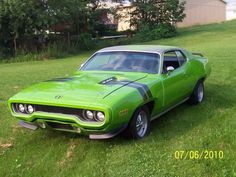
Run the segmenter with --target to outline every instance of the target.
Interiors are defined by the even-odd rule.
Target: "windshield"
[[[124,51],[120,52],[101,52],[96,54],[87,62],[85,64],[81,69],[82,70],[87,70],[108,71],[115,71],[136,72],[141,72],[150,73],[155,74],[153,73],[158,73],[159,68],[160,58],[159,54],[154,53],[138,52],[128,52]]]

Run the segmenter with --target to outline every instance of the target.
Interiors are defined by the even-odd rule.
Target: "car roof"
[[[98,51],[98,52],[102,52],[117,51],[133,51],[144,52],[148,52],[153,53],[153,52],[157,53],[161,53],[160,54],[166,51],[171,50],[181,50],[181,48],[176,47],[172,46],[156,45],[124,45],[120,46],[116,46],[104,48]]]

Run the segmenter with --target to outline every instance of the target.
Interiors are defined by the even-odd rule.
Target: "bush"
[[[130,44],[135,41],[134,40],[133,38],[126,37],[124,38],[113,39],[109,39],[97,40],[96,43],[96,49],[98,49],[111,46],[120,45],[124,45]]]
[[[95,41],[93,40],[91,35],[87,33],[83,33],[83,34],[76,36],[72,36],[71,39],[71,43],[75,48],[77,45],[78,49],[87,50],[94,49],[95,43]]]
[[[41,43],[38,43],[37,37],[34,39],[28,39],[26,44],[24,41],[18,40],[19,48],[18,46],[17,55],[13,55],[6,56],[6,54],[10,53],[9,49],[7,48],[0,47],[0,60],[5,60],[2,62],[11,62],[15,59],[16,62],[21,61],[40,60],[44,60],[54,58],[61,58],[73,54],[77,54],[82,51],[89,50],[97,49],[109,46],[119,45],[123,45],[133,43],[144,41],[155,40],[162,38],[172,37],[176,35],[176,31],[175,27],[169,24],[161,24],[151,29],[147,26],[143,25],[133,38],[129,37],[113,39],[93,39],[91,34],[85,33],[79,35],[75,35],[71,36],[69,41],[67,35],[49,35],[45,38],[45,42]],[[131,34],[135,33],[132,31],[126,31],[125,33]]]
[[[67,53],[68,48],[67,43],[62,41],[58,41],[47,45],[45,49],[43,51],[39,52],[39,55],[41,59],[42,59],[59,58],[67,55],[68,51]]]
[[[10,48],[4,46],[0,46],[0,60],[4,58],[8,58],[12,52]]]
[[[176,27],[170,24],[161,24],[151,29],[147,25],[143,25],[140,29],[136,35],[136,39],[137,38],[142,41],[157,40],[157,39],[173,37],[177,35]]]

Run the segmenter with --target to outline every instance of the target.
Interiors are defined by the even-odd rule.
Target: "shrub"
[[[4,58],[9,58],[9,57],[12,52],[10,48],[4,46],[0,46],[0,60]]]
[[[66,56],[67,52],[67,48],[68,48],[66,43],[62,41],[59,41],[49,44],[48,45],[43,51],[38,54],[42,55],[40,57],[41,59],[58,58],[65,56]]]
[[[136,38],[137,38],[142,41],[157,40],[157,39],[173,37],[177,35],[176,27],[170,24],[161,24],[154,27],[151,30],[147,25],[143,25],[138,32],[136,36]]]
[[[72,36],[71,38],[71,42],[74,47],[78,46],[78,49],[86,50],[93,49],[95,45],[95,41],[93,40],[91,35],[87,33],[83,33],[83,34],[76,36]]]
[[[77,54],[82,51],[89,50],[97,49],[109,46],[129,44],[143,41],[156,40],[162,38],[172,37],[176,35],[176,29],[173,25],[169,24],[161,24],[151,29],[144,24],[136,34],[135,37],[128,36],[124,38],[110,39],[93,39],[91,34],[86,33],[82,33],[84,34],[78,35],[70,36],[70,40],[68,40],[68,36],[64,35],[49,35],[45,40],[45,42],[40,45],[33,45],[38,41],[32,39],[27,45],[23,42],[18,44],[21,44],[17,52],[17,55],[11,55],[7,57],[5,53],[9,53],[8,48],[0,47],[0,60],[12,62],[15,57],[15,62],[21,61],[38,60],[42,60],[54,58],[61,58],[67,56],[71,54]],[[125,33],[133,34],[133,31],[126,31]],[[29,49],[29,44],[32,44],[33,48]]]

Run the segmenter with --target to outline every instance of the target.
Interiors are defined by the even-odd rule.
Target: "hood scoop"
[[[115,77],[112,77],[108,78],[100,82],[98,83],[100,84],[104,84],[102,85],[107,84],[117,81],[117,78]]]

